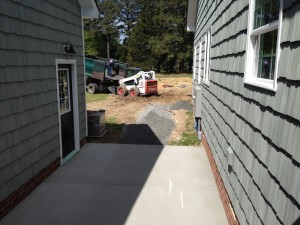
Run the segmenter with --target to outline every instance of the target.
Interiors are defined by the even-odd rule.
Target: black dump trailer
[[[85,66],[86,88],[87,93],[93,93],[109,91],[116,94],[117,92],[117,88],[119,85],[119,80],[134,75],[141,70],[137,68],[128,67],[128,64],[120,62],[113,61],[113,62],[109,59],[86,57],[85,60]]]

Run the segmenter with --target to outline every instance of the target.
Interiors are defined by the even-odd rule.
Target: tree
[[[125,38],[129,38],[131,34],[132,29],[137,22],[137,19],[141,9],[141,5],[142,6],[139,0],[118,0],[120,1],[121,9],[120,16],[120,20],[122,24],[120,28],[121,28],[121,31]]]
[[[106,36],[107,54],[107,58],[111,57],[110,51],[111,43],[114,39],[118,39],[119,35],[119,31],[120,23],[119,17],[121,8],[121,6],[118,0],[100,0],[97,2],[99,7],[99,12],[100,12],[98,21],[97,26],[100,31]]]
[[[166,72],[182,72],[184,69],[186,64],[190,64],[192,61],[192,51],[193,35],[186,32],[186,23],[187,1],[177,0],[157,0],[153,1],[139,0],[142,4],[141,11],[139,16],[137,25],[133,28],[131,37],[128,44],[128,54],[130,63],[134,63],[145,68],[154,68],[159,72],[162,70]]]
[[[103,58],[107,58],[107,39],[106,35],[102,33],[98,27],[98,22],[97,20],[93,20],[87,19],[88,20],[84,20],[84,32],[85,50],[85,54],[88,55],[98,56]],[[117,40],[117,38],[113,38],[110,44],[110,57],[114,58],[118,58],[118,51],[120,47],[120,45]]]
[[[154,29],[153,16],[157,13],[158,7],[157,9],[157,4],[160,0],[154,0],[150,1],[146,0],[140,0],[141,5],[142,5],[140,14],[139,15],[136,26],[133,27],[130,37],[128,40],[128,49],[127,47],[128,55],[128,63],[138,67],[142,67],[144,70],[156,68],[156,61],[152,53],[152,47],[149,41],[151,37],[156,35],[156,30]]]
[[[131,36],[132,28],[136,25],[138,16],[140,12],[141,6],[139,0],[119,0],[121,7],[120,15],[119,19],[121,24],[119,28],[120,30],[121,37],[120,37],[122,44],[120,49],[119,50],[120,59],[125,62],[127,61],[128,51],[128,40]]]
[[[84,34],[85,50],[85,54],[88,55],[103,56],[100,54],[106,51],[105,45],[106,43],[106,38],[97,28],[97,21],[95,20],[84,20]]]
[[[193,34],[186,31],[187,0],[151,0],[98,0],[98,4],[100,9],[100,15],[98,20],[91,20],[85,23],[85,28],[86,52],[108,58],[113,56],[116,58],[128,63],[133,66],[141,67],[145,70],[154,69],[159,72],[175,72],[191,71],[192,66],[193,47],[192,49],[193,39]],[[122,44],[118,43],[120,34],[124,38]]]
[[[186,60],[192,60],[192,53],[191,48],[193,41],[190,37],[192,36],[186,32],[186,21],[187,1],[177,0],[173,0],[165,1],[161,0],[159,6],[159,13],[154,16],[154,19],[158,33],[156,36],[151,37],[150,41],[153,46],[154,53],[157,55],[158,63],[158,70],[162,69],[167,72],[182,72]]]

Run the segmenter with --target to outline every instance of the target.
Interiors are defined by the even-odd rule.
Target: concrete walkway
[[[124,224],[133,225],[216,225],[228,224],[204,148],[196,147],[182,147],[151,145],[88,144],[86,144],[80,152],[65,165],[61,167],[13,210],[0,222],[1,225],[41,225],[120,225]]]

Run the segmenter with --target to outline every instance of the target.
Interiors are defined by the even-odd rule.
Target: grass
[[[106,117],[106,126],[107,132],[104,137],[103,136],[100,140],[101,143],[119,143],[120,140],[122,136],[122,130],[125,124],[120,124],[117,118],[113,117]]]
[[[186,146],[199,146],[200,144],[200,142],[194,129],[194,120],[193,113],[190,111],[186,113],[188,115],[188,119],[186,121],[186,129],[182,134],[179,140],[173,141],[169,144],[171,145]]]
[[[158,73],[154,76],[156,76],[156,78],[192,78],[192,74],[191,73],[187,73],[173,74],[168,74],[170,73],[166,74]]]
[[[100,93],[94,94],[86,93],[87,99],[87,103],[95,102],[103,100],[106,100],[108,98],[108,94],[104,93]]]

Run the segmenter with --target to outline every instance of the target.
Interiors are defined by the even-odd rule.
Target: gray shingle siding
[[[246,53],[248,10],[249,1],[243,0],[239,1],[233,0],[216,1],[209,0],[205,1],[198,1],[195,38],[194,43],[198,47],[199,43],[204,41],[204,35],[210,27],[212,35],[211,41],[210,85],[201,84],[203,92],[202,105],[202,127],[210,146],[223,181],[231,200],[235,212],[241,224],[292,224],[300,215],[300,153],[299,149],[300,143],[300,36],[299,26],[300,20],[300,5],[299,1],[292,0],[284,2],[283,18],[281,34],[281,54],[279,64],[277,92],[273,92],[244,84],[244,72]],[[232,172],[229,173],[226,152],[228,147],[232,147],[234,154]],[[204,51],[202,47],[202,65],[201,76],[203,80],[203,65]]]
[[[81,10],[77,0],[68,0],[64,1],[56,0],[49,1],[45,0],[38,1],[32,0],[2,0],[0,10],[0,139],[0,201],[6,197],[40,171],[60,156],[59,145],[58,105],[57,100],[55,59],[75,59],[77,64],[80,137],[81,141],[86,135],[85,110],[85,93],[83,69],[83,58]],[[64,55],[62,47],[66,41],[71,41],[77,53],[73,55]]]

